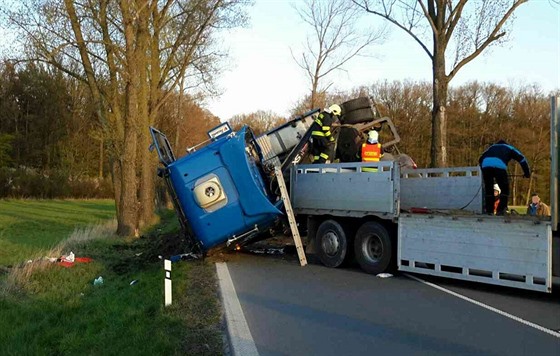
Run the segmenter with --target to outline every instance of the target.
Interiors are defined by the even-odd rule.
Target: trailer
[[[382,273],[394,267],[402,271],[546,292],[551,292],[553,276],[560,277],[560,238],[558,234],[558,171],[559,99],[551,98],[551,163],[551,217],[507,216],[495,216],[483,215],[483,182],[480,167],[445,168],[402,170],[396,162],[351,163],[293,166],[290,177],[292,206],[296,214],[307,218],[308,233],[307,240],[308,251],[316,253],[324,265],[337,268],[354,258],[367,273]]]

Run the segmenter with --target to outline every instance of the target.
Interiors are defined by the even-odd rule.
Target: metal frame
[[[557,232],[559,227],[558,225],[560,219],[559,215],[560,211],[560,202],[558,197],[559,189],[559,184],[558,180],[560,175],[560,168],[559,164],[560,154],[560,148],[558,144],[560,133],[560,97],[556,96],[551,98],[551,139],[550,143],[551,155],[551,167],[550,190],[550,200],[552,224],[552,229]]]

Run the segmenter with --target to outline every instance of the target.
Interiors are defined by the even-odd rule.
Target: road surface
[[[429,281],[461,295],[521,318],[514,320],[403,275],[385,279],[366,274],[358,269],[331,269],[316,264],[300,267],[295,258],[238,254],[230,257],[226,265],[257,350],[260,355],[469,355],[477,354],[494,355],[560,355],[560,334],[549,330],[560,330],[560,294],[552,295],[432,278]],[[547,332],[525,324],[535,324],[544,328]]]

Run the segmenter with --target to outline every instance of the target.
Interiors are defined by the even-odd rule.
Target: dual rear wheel
[[[386,271],[390,265],[392,253],[392,245],[390,236],[386,228],[380,223],[373,221],[368,221],[362,224],[354,234],[350,226],[344,226],[337,221],[332,219],[327,219],[319,225],[315,238],[315,249],[321,262],[326,266],[331,267],[338,267],[349,261],[352,256],[352,252],[361,268],[368,273],[377,274]]]

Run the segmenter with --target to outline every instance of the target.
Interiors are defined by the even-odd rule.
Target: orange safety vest
[[[376,162],[380,161],[381,153],[381,146],[379,143],[375,144],[371,144],[363,143],[362,146],[361,156],[362,158],[362,162]]]

